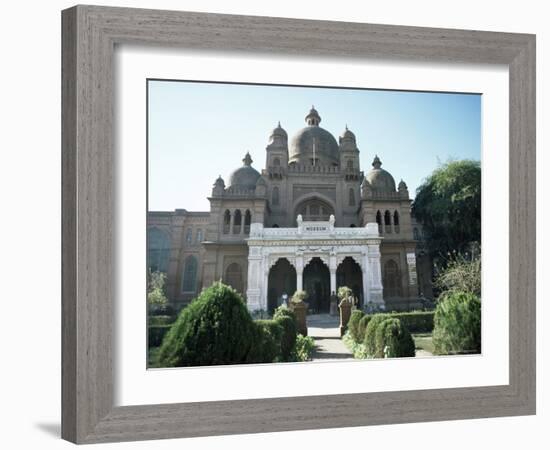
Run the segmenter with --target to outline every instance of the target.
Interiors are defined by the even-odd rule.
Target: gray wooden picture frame
[[[243,16],[89,6],[77,6],[62,11],[62,438],[78,443],[87,443],[343,427],[396,423],[535,414],[535,35]],[[113,56],[115,45],[128,43],[203,50],[259,52],[269,55],[312,55],[333,58],[378,58],[508,65],[509,71],[509,162],[510,172],[509,385],[496,386],[226,401],[114,407],[112,355],[115,270],[113,258],[115,197],[113,163],[116,158],[113,135]]]

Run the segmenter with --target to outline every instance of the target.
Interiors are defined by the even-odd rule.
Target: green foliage
[[[436,354],[443,354],[473,352],[480,353],[481,349],[481,302],[478,296],[471,293],[457,292],[452,292],[444,295],[442,299],[437,303],[434,319],[433,342]]]
[[[339,288],[338,289],[337,295],[340,301],[345,300],[346,300],[351,302],[353,297],[353,291],[349,287],[343,286]]]
[[[296,339],[296,343],[294,349],[292,353],[292,360],[299,362],[307,361],[311,360],[311,356],[315,348],[315,342],[313,338],[308,336],[303,336],[302,334],[298,334]]]
[[[353,355],[355,359],[366,359],[367,357],[366,348],[364,344],[358,342],[353,339],[348,330],[341,339],[345,345],[350,351]]]
[[[278,307],[275,311],[273,318],[274,321],[282,327],[283,331],[281,338],[281,356],[282,361],[290,361],[292,358],[292,352],[296,344],[297,332],[296,320],[294,313],[287,308],[283,307]]]
[[[258,320],[254,322],[255,330],[255,334],[252,348],[247,358],[247,362],[252,363],[269,363],[279,361],[281,357],[281,342],[284,329],[277,321],[271,320]]]
[[[391,317],[389,314],[376,314],[371,317],[366,328],[363,342],[366,348],[366,352],[369,357],[376,357],[377,353],[376,336],[376,330],[380,323],[387,319]]]
[[[391,317],[399,319],[405,327],[412,333],[429,333],[433,330],[434,324],[434,311],[410,311],[412,312],[394,313],[389,314]]]
[[[199,297],[183,310],[163,340],[159,353],[159,364],[163,367],[195,366],[202,365],[236,364],[250,361],[249,354],[252,349],[252,344],[258,337],[259,333],[240,295],[230,287],[220,283],[215,283],[210,287],[203,290]]]
[[[164,305],[168,302],[165,294],[165,288],[166,274],[162,272],[157,271],[153,272],[149,271],[148,275],[148,279],[147,300],[149,305],[156,305],[154,306]]]
[[[347,328],[352,339],[358,342],[362,342],[362,339],[358,339],[358,330],[359,324],[361,320],[365,315],[361,310],[354,310],[351,315],[348,323]]]
[[[169,325],[173,323],[175,319],[175,317],[170,315],[156,315],[154,316],[150,316],[148,319],[148,325],[151,326],[156,326]]]
[[[414,216],[422,223],[424,231],[428,235],[427,243],[430,253],[434,257],[445,255],[454,250],[461,252],[467,250],[471,242],[480,242],[481,238],[481,169],[479,161],[465,160],[458,160],[443,164],[432,173],[417,190],[415,199],[412,207]]]
[[[415,346],[413,338],[407,329],[398,318],[387,318],[378,324],[375,334],[376,351],[373,357],[380,358],[405,357],[415,357]]]
[[[370,321],[373,316],[374,315],[364,315],[361,319],[358,325],[357,332],[357,342],[363,342],[365,337],[366,330]]]
[[[148,348],[156,347],[160,346],[165,336],[169,330],[172,324],[159,324],[155,325],[148,325]]]
[[[479,297],[481,296],[481,260],[478,248],[472,252],[466,253],[458,253],[454,252],[449,254],[444,267],[436,278],[435,284],[443,293],[460,292],[470,293]]]

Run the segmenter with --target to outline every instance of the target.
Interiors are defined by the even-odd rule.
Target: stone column
[[[367,252],[363,253],[362,254],[361,268],[362,270],[363,292],[363,309],[370,301],[371,303],[371,298],[370,294],[371,290],[371,281],[369,275],[369,257]]]
[[[336,279],[337,267],[337,258],[336,254],[332,254],[329,256],[329,260],[330,282],[330,294],[332,295],[333,292],[336,293],[337,287]]]
[[[257,246],[249,247],[248,267],[247,288],[246,294],[247,300],[247,306],[250,311],[254,311],[262,309],[262,293],[263,289],[262,284],[262,276],[263,272],[261,251],[261,247]]]
[[[269,255],[263,255],[262,271],[263,275],[261,293],[262,291],[261,302],[261,309],[267,312],[268,306],[268,280],[270,268],[269,261]]]
[[[295,265],[297,280],[296,278],[297,291],[303,290],[303,265],[304,267],[303,255],[297,255],[296,258],[296,267]]]
[[[370,288],[369,286],[370,301],[374,303],[384,304],[383,295],[382,281],[380,260],[379,241],[368,245],[368,252],[369,264],[368,269],[370,272]]]

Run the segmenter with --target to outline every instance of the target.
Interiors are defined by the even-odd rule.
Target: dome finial
[[[277,127],[278,125],[278,128],[281,128],[281,124],[279,119],[278,123]]]
[[[381,161],[378,156],[379,155],[375,155],[375,157],[373,161],[372,166],[376,169],[380,169],[381,165],[382,165]]]
[[[251,165],[253,161],[251,157],[249,152],[248,151],[242,161],[245,166],[251,166]]]
[[[305,118],[307,125],[312,126],[318,126],[321,120],[321,118],[318,113],[315,109],[313,105],[310,111],[306,117]]]

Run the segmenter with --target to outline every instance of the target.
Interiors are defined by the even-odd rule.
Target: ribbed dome
[[[251,165],[253,161],[252,160],[248,151],[243,160],[243,166],[237,169],[230,174],[229,181],[229,187],[236,187],[251,190],[255,189],[260,173],[255,169]]]
[[[381,167],[382,163],[376,155],[372,164],[373,168],[366,176],[367,181],[370,183],[371,187],[374,192],[396,192],[396,187],[394,179],[392,175]]]
[[[318,126],[321,119],[316,110],[312,108],[306,118],[308,126],[298,131],[292,138],[289,150],[289,163],[311,164],[311,161],[314,157],[320,164],[335,165],[339,165],[339,153],[337,141],[331,133],[324,129]]]

